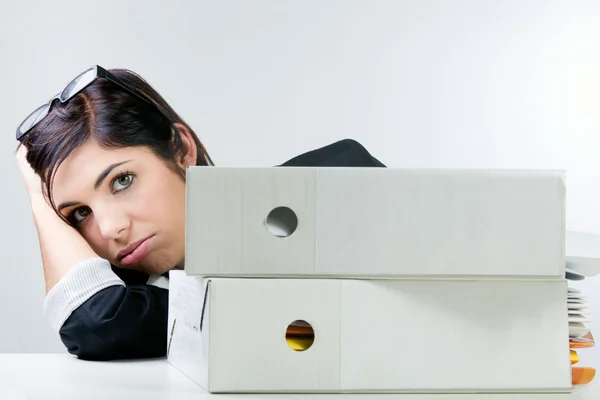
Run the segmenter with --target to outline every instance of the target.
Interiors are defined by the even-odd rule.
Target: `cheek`
[[[160,185],[158,179],[155,185],[144,195],[146,198],[144,206],[145,210],[156,218],[164,222],[180,219],[185,212],[185,183],[178,178],[170,177],[170,179],[164,179]]]
[[[185,187],[183,183],[179,184],[173,177],[167,177],[156,174],[154,179],[146,179],[138,181],[136,186],[131,188],[131,192],[125,193],[121,200],[116,200],[123,211],[124,211],[132,222],[148,222],[157,223],[168,218],[173,208],[185,206]]]

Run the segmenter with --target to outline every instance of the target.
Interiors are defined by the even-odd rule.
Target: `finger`
[[[27,149],[24,145],[20,145],[17,149],[15,153],[15,156],[19,162],[21,162],[26,161]]]

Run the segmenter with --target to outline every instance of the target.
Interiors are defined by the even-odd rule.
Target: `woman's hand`
[[[16,153],[16,158],[19,169],[22,177],[24,181],[30,198],[40,196],[42,195],[42,185],[40,177],[34,171],[29,164],[26,159],[27,153],[27,149],[24,145],[20,145]]]

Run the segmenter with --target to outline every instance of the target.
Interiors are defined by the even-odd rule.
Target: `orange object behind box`
[[[595,376],[595,369],[590,367],[572,367],[572,382],[574,385],[587,384],[591,382]]]
[[[572,366],[580,361],[577,352],[572,349],[589,348],[594,347],[595,343],[592,333],[589,332],[579,340],[575,339],[571,339],[569,343],[570,349],[570,359]],[[595,378],[595,368],[589,367],[572,367],[572,384],[577,385],[588,384]]]

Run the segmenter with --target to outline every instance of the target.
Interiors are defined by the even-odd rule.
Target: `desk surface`
[[[406,394],[398,395],[302,395],[210,395],[164,360],[112,362],[94,362],[82,361],[65,354],[2,354],[0,358],[0,400],[25,399],[141,399],[145,400],[162,399],[209,399],[228,400],[261,399],[281,400],[285,399],[308,400],[314,399],[323,400],[456,400],[461,399],[482,400],[600,400],[600,384],[597,379],[592,385],[580,387],[572,394],[533,395],[529,394],[517,395],[410,395]]]

